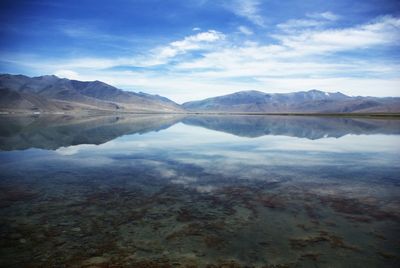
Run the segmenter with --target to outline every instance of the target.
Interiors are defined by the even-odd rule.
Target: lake
[[[45,116],[0,116],[0,267],[311,267],[400,267],[400,120],[338,117],[215,115],[122,115],[85,117]]]

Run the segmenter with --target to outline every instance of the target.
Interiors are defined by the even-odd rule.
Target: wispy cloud
[[[60,77],[65,78],[77,80],[81,79],[80,78],[79,74],[77,72],[70,70],[61,69],[54,72],[55,75]]]
[[[285,22],[277,25],[277,26],[280,30],[287,31],[299,30],[300,29],[309,28],[320,27],[325,25],[328,23],[325,21],[316,20],[304,19],[293,19]]]
[[[328,55],[333,53],[378,47],[398,44],[400,33],[399,23],[400,19],[392,17],[383,17],[371,23],[348,28],[338,29],[326,29],[318,30],[303,29],[295,34],[284,32],[272,36],[280,43],[272,45],[268,44],[264,45],[253,43],[239,47],[230,47],[208,53],[199,59],[183,62],[177,66],[181,68],[218,69],[230,70],[236,67],[242,70],[249,64],[256,67],[269,66],[276,69],[277,73],[288,74],[279,68],[281,66],[288,66],[292,69],[297,69],[298,60],[306,64],[315,61],[313,65],[319,68],[327,63],[321,61],[321,58],[315,59],[310,57],[315,56]],[[332,70],[342,70],[338,66],[334,65]],[[260,69],[255,72],[257,73],[267,70],[269,74],[271,70]],[[310,70],[308,65],[308,68],[302,70],[311,72],[315,69]],[[352,59],[352,64],[354,68],[354,59]]]
[[[215,30],[210,30],[198,33],[194,35],[187,36],[181,40],[174,41],[165,46],[161,46],[154,49],[150,52],[151,56],[146,55],[146,66],[165,64],[168,60],[177,56],[191,51],[202,50],[207,50],[211,48],[210,45],[215,42],[224,40],[225,36],[224,34]]]
[[[204,49],[210,43],[216,42],[216,41],[224,39],[224,35],[221,33],[214,30],[210,30],[206,32],[202,32],[195,35],[188,36],[181,40],[172,42],[167,46],[156,49],[157,52],[163,57],[169,58],[177,55],[178,54],[186,53],[187,51],[194,50]]]
[[[3,60],[14,64],[18,64],[33,68],[40,66],[45,71],[51,70],[55,68],[59,70],[89,69],[94,70],[106,69],[121,66],[144,67],[166,64],[175,57],[194,51],[208,51],[216,48],[215,43],[223,41],[226,38],[224,34],[215,30],[209,30],[204,32],[200,32],[196,34],[187,36],[180,40],[173,41],[168,44],[164,45],[145,51],[141,54],[135,55],[128,57],[103,58],[97,57],[84,57],[60,60],[48,59],[41,59],[41,60],[33,55],[2,55]]]
[[[306,30],[296,34],[291,35],[283,34],[273,36],[282,43],[282,45],[299,53],[306,54],[312,54],[329,53],[341,51],[346,51],[369,48],[375,46],[382,45],[397,44],[400,40],[400,19],[387,16],[370,23],[353,27],[340,29],[329,29],[312,31]]]
[[[97,41],[106,42],[116,42],[114,41],[122,42],[120,41],[127,42],[133,42],[133,36],[125,35],[124,36],[115,34],[108,33],[101,30],[101,26],[94,22],[80,21],[76,21],[61,19],[57,19],[52,22],[54,30],[68,37],[81,40],[88,40],[88,39]]]
[[[238,30],[242,33],[246,35],[252,35],[254,34],[252,30],[249,28],[245,26],[242,26],[242,25],[238,27]]]
[[[383,50],[398,45],[400,40],[400,17],[385,16],[364,24],[343,28],[335,28],[327,24],[323,27],[310,27],[306,25],[296,28],[296,32],[283,30],[281,26],[277,25],[275,34],[270,36],[276,41],[263,43],[246,40],[246,30],[252,31],[246,28],[236,28],[243,33],[241,43],[228,34],[214,30],[199,32],[148,50],[139,55],[133,55],[129,57],[105,58],[79,58],[64,60],[47,60],[31,57],[22,56],[18,58],[2,55],[2,59],[17,64],[23,65],[40,73],[56,73],[61,76],[86,80],[100,79],[113,85],[128,89],[142,90],[167,96],[179,102],[229,93],[239,90],[252,89],[274,92],[285,92],[315,88],[336,91],[341,91],[350,95],[399,95],[398,88],[400,77],[398,73],[400,65],[394,60],[375,57],[359,58],[351,53],[368,52],[375,49]],[[327,18],[314,18],[315,21],[332,21]],[[309,15],[303,20],[311,20]],[[290,20],[280,24],[290,24]],[[113,70],[118,67],[123,69]],[[379,93],[375,88],[380,88]]]
[[[339,20],[340,16],[329,11],[326,12],[318,13],[311,13],[307,14],[307,17],[314,19],[323,19],[333,21]]]
[[[287,32],[303,30],[307,28],[321,28],[325,26],[329,26],[331,24],[335,21],[339,19],[339,16],[336,15],[330,12],[326,12],[322,13],[317,13],[307,14],[307,18],[299,19],[291,19],[285,22],[278,24],[277,26],[279,29]]]
[[[247,19],[256,25],[261,26],[261,27],[265,26],[265,21],[262,15],[261,14],[260,9],[261,1],[257,0],[233,0],[235,1],[230,1],[229,4],[227,2],[226,6],[230,10],[235,14],[239,16],[243,17]]]

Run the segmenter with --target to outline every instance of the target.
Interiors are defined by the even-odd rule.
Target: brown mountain
[[[1,74],[0,77],[0,111],[33,112],[71,112],[96,111],[141,112],[181,112],[182,108],[174,102],[164,97],[142,93],[124,91],[99,81],[84,82],[75,80],[63,79],[53,75],[49,76],[29,77],[22,75]]]
[[[182,105],[186,110],[198,112],[225,112],[264,113],[375,113],[396,113],[400,112],[400,98],[355,97],[348,96],[341,93],[329,93],[317,90],[306,91],[283,94],[270,94],[258,91],[242,91],[227,95],[197,101],[187,102]]]
[[[22,75],[1,74],[0,79],[0,112],[39,112],[50,113],[105,112],[162,113],[200,112],[239,113],[400,113],[400,98],[357,97],[348,96],[341,93],[329,93],[317,90],[304,91],[284,94],[271,94],[258,91],[242,91],[227,95],[189,102],[179,105],[164,97],[142,93],[124,91],[99,81],[91,81],[87,82],[60,78],[53,75],[49,76],[29,77]]]

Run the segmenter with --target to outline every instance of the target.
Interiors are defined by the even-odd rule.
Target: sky
[[[349,95],[376,96],[400,96],[400,0],[188,0],[116,0],[112,1],[94,0],[65,1],[47,0],[28,1],[22,0],[1,0],[0,5],[0,72],[33,76],[52,74],[65,78],[87,81],[99,80],[125,90],[138,91],[165,96],[179,103],[245,90],[258,90],[271,93],[284,93],[304,90],[317,89],[329,92],[341,92]]]

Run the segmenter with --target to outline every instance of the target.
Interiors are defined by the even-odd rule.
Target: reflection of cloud
[[[186,164],[192,164],[214,173],[232,174],[236,177],[246,177],[259,178],[263,176],[261,167],[284,166],[313,166],[326,165],[333,166],[339,163],[350,165],[362,165],[375,162],[384,165],[393,165],[399,158],[398,148],[393,144],[400,144],[400,137],[395,135],[347,135],[340,138],[327,138],[316,140],[283,136],[264,136],[256,138],[245,138],[192,126],[178,124],[162,132],[139,135],[126,136],[98,146],[83,145],[61,148],[56,152],[61,155],[74,155],[78,157],[105,156],[117,159],[120,165],[128,164],[135,155],[145,159],[149,154],[161,160],[167,155],[169,159]],[[139,160],[135,157],[136,162],[148,167],[159,176],[170,179],[179,179],[180,174],[168,164],[151,160]],[[251,167],[245,176],[241,174],[243,166]],[[357,154],[361,157],[349,157],[344,154]],[[382,159],[382,154],[387,154],[386,158]]]
[[[284,151],[296,151],[319,152],[346,153],[346,152],[353,153],[366,153],[395,152],[399,149],[393,147],[393,144],[400,144],[399,136],[395,135],[382,135],[378,134],[372,135],[357,135],[349,134],[339,138],[326,138],[312,141],[304,139],[296,138],[287,139],[287,137],[279,136],[274,139],[270,139],[274,142],[267,144],[267,146],[262,145],[255,149],[261,151],[271,151],[275,150]]]
[[[115,164],[115,161],[113,159],[106,157],[100,156],[97,156],[93,157],[86,157],[71,159],[65,163],[71,164],[75,164],[79,166],[88,166],[86,167],[93,166],[99,166],[110,165]]]
[[[243,185],[280,187],[290,193],[306,192],[321,197],[364,199],[369,195],[378,196],[384,192],[385,197],[398,195],[395,188],[387,190],[388,186],[380,183],[388,173],[388,179],[393,178],[400,155],[398,148],[400,136],[376,135],[349,135],[338,138],[330,138],[315,140],[282,136],[265,136],[257,138],[243,138],[210,130],[179,124],[163,131],[149,133],[145,135],[128,135],[101,145],[82,145],[59,148],[56,152],[39,151],[45,156],[18,158],[18,166],[29,167],[45,167],[47,172],[58,172],[63,169],[90,173],[81,175],[95,178],[105,176],[111,180],[123,177],[134,183],[154,179],[161,187],[166,185],[206,195],[211,194],[224,187]],[[393,210],[398,207],[393,203]],[[371,183],[378,186],[371,187]],[[365,172],[367,166],[369,172]]]
[[[209,193],[215,191],[217,188],[215,186],[209,185],[206,185],[202,186],[196,186],[195,188],[198,192],[203,193]]]
[[[177,174],[175,170],[171,169],[170,169],[167,167],[158,167],[155,171],[159,173],[161,177],[166,178],[173,178],[177,176]]]
[[[73,155],[77,154],[82,150],[95,148],[97,145],[86,144],[82,144],[80,145],[76,145],[65,147],[61,147],[54,151],[57,153],[61,155],[67,156],[68,155]]]
[[[79,152],[79,147],[74,146],[71,146],[67,147],[61,147],[54,151],[57,153],[61,155],[67,156],[68,155],[73,155]]]
[[[78,166],[102,166],[111,164],[119,169],[128,168],[145,176],[153,177],[203,193],[211,193],[220,187],[217,183],[228,181],[241,181],[269,183],[278,183],[295,178],[298,183],[310,182],[314,183],[320,180],[319,176],[315,176],[315,172],[323,167],[329,176],[329,169],[339,167],[344,170],[349,168],[370,166],[393,167],[400,158],[398,150],[394,144],[400,144],[400,136],[391,135],[348,135],[338,138],[325,138],[317,140],[284,136],[263,136],[256,138],[245,138],[211,130],[182,124],[177,124],[168,129],[161,132],[155,132],[144,135],[130,135],[119,138],[101,145],[84,145],[65,147],[56,151],[58,157],[52,160]],[[322,194],[330,194],[327,188],[314,188]]]
[[[179,177],[175,179],[171,180],[171,183],[177,184],[188,185],[192,183],[194,183],[198,180],[196,178],[188,176],[183,176]]]

